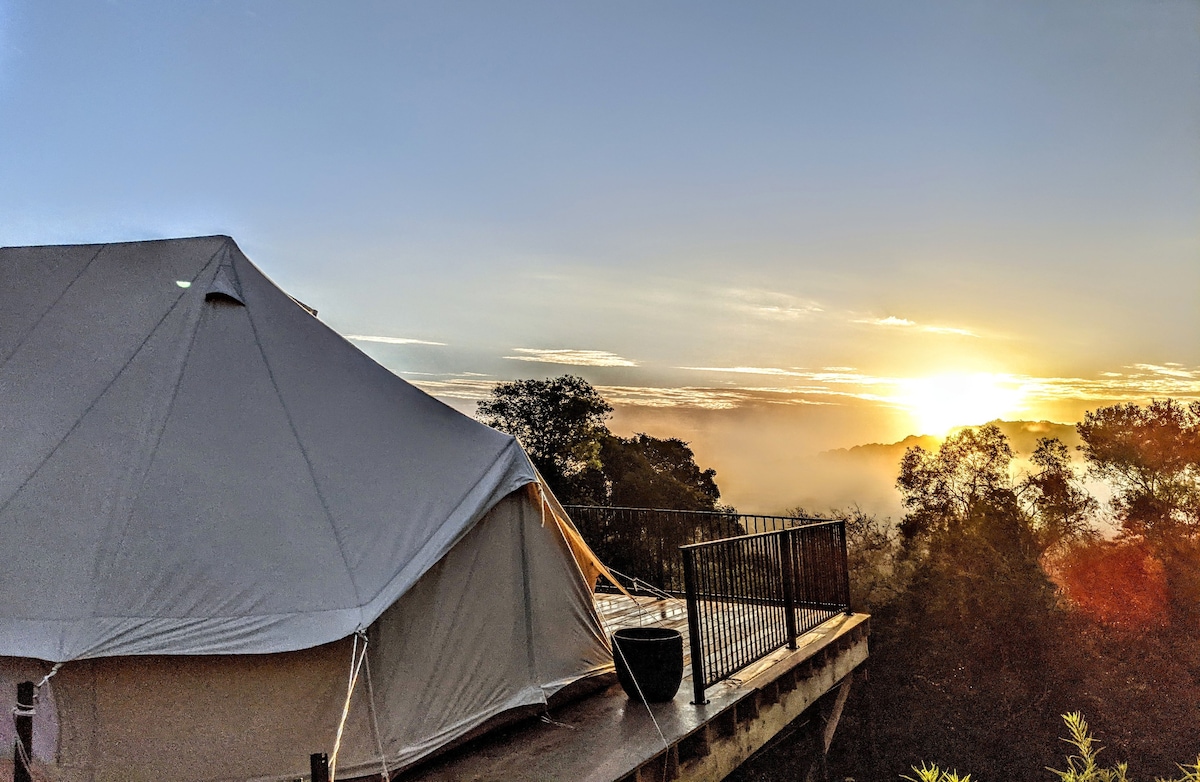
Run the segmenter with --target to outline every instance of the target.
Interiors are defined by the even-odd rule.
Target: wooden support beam
[[[32,775],[28,763],[32,758],[32,742],[33,718],[35,712],[34,703],[35,688],[32,681],[18,683],[17,692],[17,706],[14,712],[16,739],[14,746],[13,782],[32,782]]]
[[[329,782],[329,765],[327,753],[314,753],[310,755],[310,769],[312,782]]]
[[[852,670],[843,679],[828,715],[824,715],[823,752],[828,753],[849,694],[854,674]]]

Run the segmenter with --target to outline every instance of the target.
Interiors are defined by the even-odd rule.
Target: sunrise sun
[[[1022,400],[1022,390],[1005,375],[977,373],[973,374],[946,374],[909,380],[903,384],[898,402],[913,416],[920,434],[945,435],[955,427],[981,424],[1013,414],[1019,407]]]

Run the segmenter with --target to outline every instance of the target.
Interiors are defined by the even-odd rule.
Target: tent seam
[[[81,619],[110,620],[166,621],[208,622],[213,619],[274,619],[283,617],[308,616],[323,614],[335,614],[341,612],[358,610],[355,606],[309,610],[285,611],[259,614],[253,613],[235,613],[216,615],[197,620],[193,617],[183,616],[142,615],[120,614],[92,615],[79,617],[49,618],[38,616],[26,616],[10,615],[3,620],[34,621],[56,624],[71,623],[77,622]]]
[[[1,515],[11,503],[57,452],[87,417],[99,402],[107,394],[145,347],[151,338],[185,298],[187,291],[181,290],[175,301],[149,331],[138,346],[105,386],[44,458],[0,506]],[[221,250],[219,248],[191,281],[194,283]]]
[[[101,245],[97,251],[59,295],[38,317],[26,332],[21,337],[10,353],[0,363],[0,368],[6,365],[20,349],[31,334],[35,331],[42,321],[58,304],[85,273],[108,245]]]
[[[540,686],[541,679],[538,673],[535,638],[534,618],[532,608],[533,600],[529,561],[529,555],[526,525],[526,507],[518,504],[516,518],[519,529],[518,539],[520,547],[520,555],[524,604],[524,614],[526,657],[530,679]]]
[[[534,482],[537,479],[530,479],[502,493],[499,499],[488,505],[479,513],[451,539],[444,542],[445,547],[442,556],[460,541],[494,508],[510,493]],[[381,596],[388,592],[404,573],[403,569],[387,582],[368,602],[363,604],[363,608],[375,607]],[[489,475],[486,470],[458,500],[448,516],[452,516],[467,500]],[[418,548],[416,558],[426,554],[437,538],[436,530]],[[410,584],[414,584],[434,566],[431,565],[412,577]],[[510,436],[508,441],[498,454],[501,455],[515,443],[520,447],[515,438]],[[392,597],[389,605],[405,593]]]
[[[167,408],[157,429],[153,445],[138,482],[138,489],[131,494],[133,499],[125,517],[126,524],[132,519],[137,501],[152,469],[167,426],[171,418],[187,367],[189,359],[196,342],[207,308],[201,307],[189,340],[187,349],[184,354]],[[198,280],[212,264],[225,246],[223,245],[210,258],[199,271],[193,281]],[[105,547],[101,547],[93,564],[93,584],[96,579]],[[105,541],[109,539],[112,529],[111,523],[105,530]],[[158,329],[156,325],[150,336]]]
[[[346,570],[347,576],[354,590],[357,603],[356,609],[361,613],[363,606],[362,594],[352,569],[342,540],[325,497],[318,482],[310,456],[296,428],[293,417],[278,385],[275,374],[264,350],[251,307],[247,306],[246,311],[256,344],[274,390],[286,417],[290,429],[304,459],[309,476],[335,540]]]

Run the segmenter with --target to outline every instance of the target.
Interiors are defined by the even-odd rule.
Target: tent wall
[[[585,675],[611,668],[611,657],[596,613],[590,590],[556,525],[524,491],[513,493],[493,509],[483,523],[380,618],[375,628],[370,654],[385,750],[392,765],[406,765],[463,735],[488,718],[517,707],[542,703],[561,687]]]
[[[164,656],[103,658],[66,664],[52,682],[59,700],[60,740],[58,762],[50,777],[61,782],[156,782],[160,780],[245,780],[262,777],[281,777],[287,770],[293,780],[306,770],[308,753],[330,749],[344,697],[350,642],[340,641],[307,650],[259,656]]]
[[[559,530],[526,491],[516,491],[504,499],[431,570],[369,628],[369,657],[380,736],[392,769],[415,762],[508,710],[539,703],[570,682],[611,667],[611,659],[587,585]],[[61,782],[212,782],[230,780],[293,780],[306,772],[309,752],[331,751],[345,695],[351,655],[350,638],[306,650],[258,655],[108,657],[67,663],[49,684],[57,701],[58,758],[45,775]],[[379,768],[364,673],[355,692],[339,762],[339,777],[376,772]],[[48,665],[13,660],[23,676],[40,675]]]

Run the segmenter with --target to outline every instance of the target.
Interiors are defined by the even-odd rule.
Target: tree
[[[606,487],[605,505],[688,510],[715,510],[720,496],[713,469],[701,470],[695,461],[694,454],[686,442],[676,438],[660,439],[640,432],[631,438],[609,437],[602,442],[600,461]]]
[[[1152,401],[1146,408],[1131,404],[1114,405],[1089,412],[1077,427],[1084,444],[1082,448],[1093,475],[1108,481],[1114,490],[1110,506],[1127,539],[1146,541],[1165,570],[1171,615],[1178,627],[1193,627],[1200,621],[1200,401],[1184,404],[1168,399]]]
[[[1019,483],[1018,493],[1036,521],[1040,550],[1047,551],[1069,541],[1079,540],[1094,534],[1092,519],[1099,505],[1084,488],[1070,463],[1069,450],[1060,440],[1052,438],[1040,438],[1030,460],[1035,469]]]
[[[991,424],[977,429],[965,429],[947,438],[934,454],[918,446],[907,449],[902,459],[897,483],[907,513],[900,528],[906,539],[913,540],[921,536],[958,531],[972,519],[977,519],[984,507],[999,507],[1015,503],[1015,495],[1009,470],[1014,455],[1007,439],[997,426]]]
[[[1150,405],[1121,404],[1090,411],[1076,428],[1084,442],[1083,453],[1094,476],[1109,481],[1114,490],[1111,506],[1126,534],[1145,537],[1157,544],[1178,536],[1194,537],[1200,530],[1200,401],[1185,405],[1170,399],[1152,401]]]
[[[1058,439],[1040,438],[1030,460],[1034,470],[1017,482],[1012,473],[1013,451],[1004,434],[993,424],[976,429],[966,429],[946,439],[935,454],[918,447],[908,449],[903,457],[897,484],[908,512],[900,528],[907,539],[963,530],[965,525],[989,516],[1019,538],[1024,546],[1031,544],[1039,553],[1059,544],[1092,533],[1091,521],[1098,504],[1085,490],[1070,463],[1069,451]]]
[[[656,438],[641,432],[628,439],[611,434],[605,423],[613,409],[587,381],[570,375],[544,380],[519,380],[495,385],[490,398],[478,403],[478,415],[483,422],[517,437],[557,497],[566,504],[608,505],[685,510],[717,510],[720,492],[715,481],[715,470],[699,468],[689,444],[677,438]]]
[[[1012,471],[1013,450],[998,427],[990,425],[975,429],[965,429],[947,438],[935,452],[911,447],[902,458],[897,482],[907,513],[900,526],[906,588],[877,612],[879,631],[872,636],[872,686],[850,715],[864,723],[883,747],[923,753],[935,746],[951,757],[972,758],[972,763],[994,778],[1013,778],[1009,745],[1004,739],[1027,729],[1030,714],[1042,694],[1050,662],[1056,619],[1054,590],[1037,562],[1040,554],[1034,518],[1021,503]],[[900,721],[881,715],[906,714]],[[977,714],[988,714],[986,722],[979,722]]]
[[[720,495],[713,469],[700,469],[688,444],[677,438],[657,438],[641,432],[628,439],[611,434],[604,422],[613,409],[586,380],[569,375],[549,380],[520,380],[495,386],[489,399],[479,402],[478,413],[482,421],[517,437],[559,500],[565,504],[736,513],[732,508],[718,506]],[[691,513],[636,514],[608,511],[583,515],[579,530],[593,550],[609,565],[650,581],[665,584],[668,570],[678,567],[677,546],[708,538],[729,535],[737,525],[730,517]]]
[[[588,468],[598,468],[602,439],[611,435],[605,423],[613,409],[588,382],[571,374],[556,378],[543,380],[518,380],[493,386],[490,399],[478,402],[477,413],[482,422],[515,436],[524,448],[555,494],[565,503],[589,500],[579,481]]]

